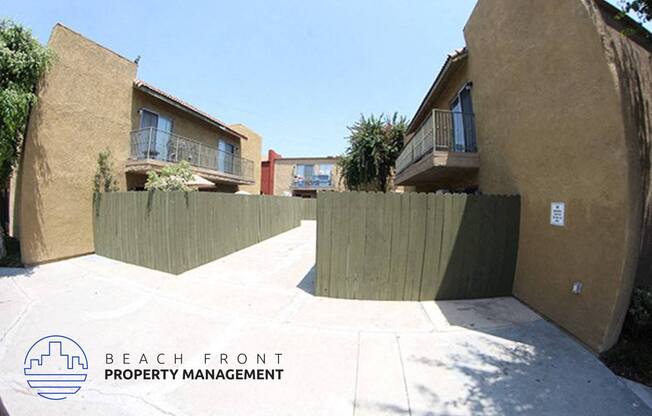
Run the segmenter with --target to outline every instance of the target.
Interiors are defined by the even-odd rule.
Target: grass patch
[[[0,259],[0,267],[24,267],[21,261],[20,248],[19,241],[13,237],[5,236],[4,235],[4,239],[7,251],[7,254],[4,258]]]
[[[619,341],[612,349],[602,354],[601,359],[613,372],[621,376],[652,387],[652,289],[636,288],[633,293],[631,302]]]

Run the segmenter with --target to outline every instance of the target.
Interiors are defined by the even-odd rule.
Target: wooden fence
[[[170,273],[178,274],[249,246],[298,226],[301,220],[315,218],[316,201],[285,197],[240,195],[194,192],[186,194],[181,192],[122,192],[100,194],[96,199],[94,209],[94,237],[96,254],[114,259]]]
[[[316,208],[317,200],[313,198],[311,199],[306,198],[301,200],[303,201],[302,205],[303,209],[301,216],[301,220],[316,220]]]
[[[328,192],[317,195],[317,262],[316,295],[352,299],[401,300],[442,300],[490,297],[511,295],[516,260],[519,230],[520,196],[474,196],[454,194],[441,195],[420,193],[392,194],[370,193],[339,193]]]

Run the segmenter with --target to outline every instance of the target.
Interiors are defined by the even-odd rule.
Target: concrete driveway
[[[41,266],[27,271],[0,270],[0,329],[0,396],[11,415],[373,415],[396,414],[428,415],[515,414],[540,415],[628,415],[652,413],[617,377],[572,339],[513,298],[454,302],[385,302],[326,299],[313,297],[315,223],[306,221],[298,228],[177,277],[91,255]],[[88,378],[78,393],[60,401],[45,400],[28,387],[22,371],[26,352],[36,340],[51,334],[65,335],[76,340],[88,356]],[[105,369],[168,368],[248,368],[259,354],[267,354],[265,366],[283,369],[281,380],[105,380]],[[130,364],[107,365],[104,360],[108,352],[118,359],[129,352]],[[246,354],[249,360],[244,366],[237,363],[238,354]],[[183,354],[182,365],[172,363],[173,354]],[[218,363],[219,354],[227,354],[228,364]],[[165,353],[164,364],[155,363],[159,353]],[[279,363],[270,363],[277,353],[282,354]],[[145,353],[149,364],[137,362]],[[208,364],[203,361],[207,352],[212,358]]]

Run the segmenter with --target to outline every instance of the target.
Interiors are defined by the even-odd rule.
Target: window
[[[172,119],[161,115],[149,110],[141,109],[140,127],[142,132],[141,137],[143,141],[142,145],[147,158],[163,160],[173,158],[173,154],[174,146],[172,146]]]
[[[218,139],[218,146],[217,169],[224,172],[233,174],[237,174],[236,170],[235,161],[236,146],[233,144],[223,139]]]
[[[318,175],[323,176],[331,176],[331,173],[333,168],[333,164],[320,164],[322,165],[317,165],[318,167],[317,172],[318,170]]]
[[[315,169],[315,165],[309,164],[311,165],[301,164],[296,166],[295,172],[295,176],[299,179],[303,179],[310,178],[313,176]]]
[[[476,148],[475,131],[473,109],[471,97],[471,84],[467,83],[453,100],[450,106],[452,113],[453,135],[453,151],[464,152],[474,152]]]
[[[331,175],[333,167],[333,164],[300,164],[295,167],[294,187],[329,187],[331,184]]]

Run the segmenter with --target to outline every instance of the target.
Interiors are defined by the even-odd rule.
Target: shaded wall
[[[129,153],[129,133],[131,126],[132,83],[136,75],[136,65],[128,60],[57,23],[52,32],[49,45],[57,54],[56,61],[39,86],[37,103],[31,113],[17,180],[16,201],[16,231],[20,239],[23,262],[29,264],[47,261],[93,252],[92,219],[92,179],[95,172],[98,153],[108,147],[112,152],[115,172],[121,188],[125,188],[124,165]]]
[[[632,160],[631,144],[627,139],[620,92],[615,82],[602,41],[593,19],[592,2],[559,0],[535,2],[517,2],[505,0],[480,0],[464,30],[469,52],[469,75],[472,80],[480,161],[479,190],[489,193],[519,193],[522,199],[519,251],[514,290],[515,295],[578,337],[596,351],[603,351],[614,343],[619,333],[624,307],[623,299],[628,298],[636,262],[632,247],[638,247],[640,226],[640,187],[634,177],[640,176],[638,160]],[[550,203],[566,202],[566,226],[561,228],[550,225]],[[574,281],[582,281],[585,287],[580,295],[570,293]]]
[[[520,203],[518,196],[472,196],[460,194],[441,195],[418,193],[400,194],[396,193],[332,192],[319,192],[317,199],[317,262],[316,295],[352,299],[397,300],[440,300],[482,298],[511,295],[517,253]]]
[[[229,254],[296,227],[300,225],[302,219],[314,218],[315,205],[307,204],[303,199],[254,195],[233,195],[198,192],[121,192],[117,193],[99,194],[93,211],[95,248],[97,254],[122,261],[174,274],[178,274]]]
[[[623,117],[625,121],[625,130],[632,167],[640,166],[640,171],[632,170],[629,178],[633,186],[640,188],[641,204],[630,208],[641,212],[642,231],[639,262],[637,266],[636,285],[652,287],[652,173],[650,168],[652,161],[652,42],[635,33],[623,37],[623,33],[629,33],[625,20],[614,18],[615,8],[599,0],[593,10],[593,17],[607,52],[606,56],[611,68],[614,79],[620,89]],[[638,221],[634,216],[631,221]]]

